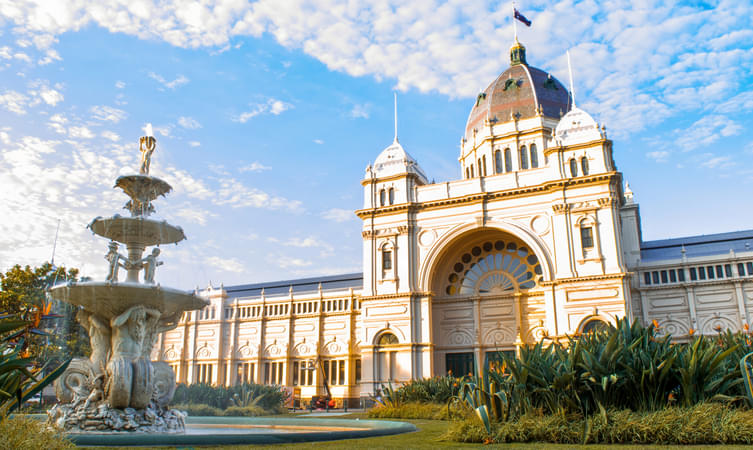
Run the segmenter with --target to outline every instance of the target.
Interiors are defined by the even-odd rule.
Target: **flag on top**
[[[524,16],[515,8],[513,8],[514,12],[514,18],[518,20],[524,24],[529,27],[531,26],[532,22]]]

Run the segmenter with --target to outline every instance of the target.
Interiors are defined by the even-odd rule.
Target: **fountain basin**
[[[143,217],[125,217],[117,215],[107,218],[97,217],[87,226],[96,234],[121,243],[136,243],[143,247],[180,242],[185,239],[185,235],[181,227],[175,226],[163,221],[158,221]]]
[[[172,190],[171,186],[163,180],[152,176],[139,174],[121,176],[116,180],[115,187],[119,187],[130,197],[144,203],[154,200],[160,196],[164,196]]]
[[[114,283],[90,281],[57,285],[49,290],[52,298],[80,306],[87,310],[108,320],[118,316],[133,306],[140,305],[160,311],[163,317],[178,316],[187,310],[200,309],[208,305],[208,301],[180,290],[153,285],[124,282]]]
[[[384,436],[416,431],[416,427],[412,424],[403,422],[375,420],[331,419],[309,418],[288,418],[266,417],[260,418],[238,417],[187,417],[185,433],[167,434],[155,434],[132,432],[67,434],[77,446],[186,446],[219,445],[276,444],[303,442],[309,442]]]

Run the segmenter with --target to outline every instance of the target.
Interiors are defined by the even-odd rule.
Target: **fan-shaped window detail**
[[[602,320],[598,318],[588,320],[585,324],[583,324],[581,332],[584,334],[594,332],[592,333],[597,333],[608,330],[608,324]]]
[[[528,169],[528,159],[527,150],[525,146],[521,146],[519,150],[520,162],[520,169],[523,170]]]
[[[503,169],[502,154],[500,150],[496,150],[495,153],[495,173],[499,174],[503,172]]]
[[[542,269],[537,257],[526,246],[520,246],[514,242],[505,242],[501,240],[483,242],[483,244],[474,246],[461,256],[452,266],[452,272],[448,275],[445,288],[445,295],[501,294],[512,293],[518,290],[528,290],[536,287],[541,277]]]
[[[530,148],[530,158],[531,168],[537,168],[539,167],[537,149],[535,144],[531,144],[529,150]]]
[[[380,346],[395,345],[399,343],[398,338],[393,334],[389,332],[385,332],[379,337],[377,342],[377,346]]]

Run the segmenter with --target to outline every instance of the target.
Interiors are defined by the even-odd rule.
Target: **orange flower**
[[[718,332],[721,332],[722,330],[722,326],[718,324],[713,328]]]
[[[659,329],[659,324],[657,320],[655,318],[653,321],[652,319],[652,323],[654,327],[655,328]]]
[[[749,331],[749,327],[750,328],[748,323],[746,323],[743,325],[743,329],[746,331]]]
[[[688,332],[688,335],[691,336],[695,333],[695,330],[692,328],[690,328]]]

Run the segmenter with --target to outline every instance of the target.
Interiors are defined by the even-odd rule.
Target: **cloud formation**
[[[269,113],[269,114],[278,115],[289,109],[293,108],[293,105],[270,97],[265,103],[258,103],[250,105],[252,109],[233,117],[233,121],[241,123],[246,123],[251,119],[259,115]]]

